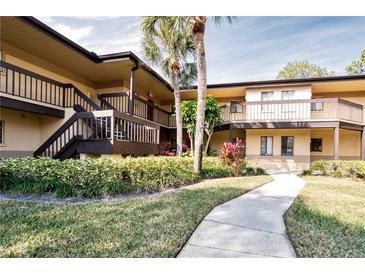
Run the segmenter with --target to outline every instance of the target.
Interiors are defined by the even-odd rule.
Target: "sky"
[[[209,20],[206,32],[206,47],[208,84],[275,79],[281,68],[289,62],[306,60],[315,64],[326,67],[337,75],[345,75],[345,67],[354,60],[359,60],[361,48],[365,48],[365,17],[238,17],[235,23],[231,25],[227,23],[218,26]],[[132,51],[142,59],[140,23],[143,17],[36,17],[40,20],[83,47],[98,54],[106,54],[127,51]]]

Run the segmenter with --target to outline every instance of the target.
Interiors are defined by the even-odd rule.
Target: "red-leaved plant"
[[[219,152],[219,156],[222,162],[227,165],[231,167],[233,172],[236,177],[237,177],[239,168],[242,164],[241,160],[238,158],[240,153],[242,149],[242,142],[239,138],[235,143],[224,143]]]

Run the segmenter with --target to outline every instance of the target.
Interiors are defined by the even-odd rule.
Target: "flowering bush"
[[[159,146],[160,151],[160,155],[165,156],[174,156],[176,155],[176,151],[177,147],[169,142],[162,144]],[[189,149],[188,145],[184,144],[182,146],[182,152],[186,155],[189,150]]]

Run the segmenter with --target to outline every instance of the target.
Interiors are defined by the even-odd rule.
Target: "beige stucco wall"
[[[310,161],[310,129],[246,129],[246,156],[249,161],[250,159],[251,165],[260,166],[267,169],[277,169],[298,170],[308,168]],[[281,136],[294,136],[294,156],[281,156]],[[260,156],[261,140],[261,136],[273,136],[273,156]]]
[[[222,131],[218,131],[213,133],[210,144],[210,148],[212,149],[219,150],[221,146],[222,146],[224,142],[228,142],[230,141],[229,139],[230,135],[229,130],[224,130]],[[234,129],[233,132],[233,138],[238,138],[242,140],[246,139],[245,138],[245,133],[243,129]]]
[[[340,129],[340,141],[339,158],[347,160],[354,159],[360,159],[361,147],[361,131],[354,131],[350,130]],[[311,157],[311,161],[323,159],[333,159],[334,151],[334,130],[329,128],[327,129],[311,129],[311,138],[322,138],[322,152],[310,152]]]
[[[78,75],[36,56],[24,51],[5,42],[1,41],[1,47],[4,52],[4,61],[20,67],[42,75],[52,79],[64,83],[71,83],[83,92],[90,97],[90,96],[95,97],[96,91],[94,83]]]
[[[2,108],[0,111],[0,119],[4,121],[4,144],[0,146],[0,157],[17,156],[31,156],[36,148],[37,149],[40,143],[40,119],[39,115],[33,114],[31,113]]]
[[[293,100],[306,99],[310,99],[312,94],[310,86],[295,86],[291,87],[275,87],[253,88],[247,88],[246,91],[246,101],[248,102],[261,101],[261,92],[273,92],[273,99],[271,100],[281,100],[281,97],[282,91],[294,91],[294,95]]]
[[[4,144],[0,146],[1,156],[23,156],[32,155],[34,151],[50,137],[61,125],[75,113],[72,108],[67,108],[65,112],[65,118],[60,118],[35,114],[28,112],[21,111],[3,108],[0,108],[0,120],[4,120]]]

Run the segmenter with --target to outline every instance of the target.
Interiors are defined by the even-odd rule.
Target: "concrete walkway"
[[[292,173],[278,173],[273,175],[274,181],[267,184],[219,206],[215,208],[206,216],[190,238],[178,257],[224,257],[228,258],[249,257],[296,257],[294,250],[287,236],[283,216],[304,185],[305,181]]]

